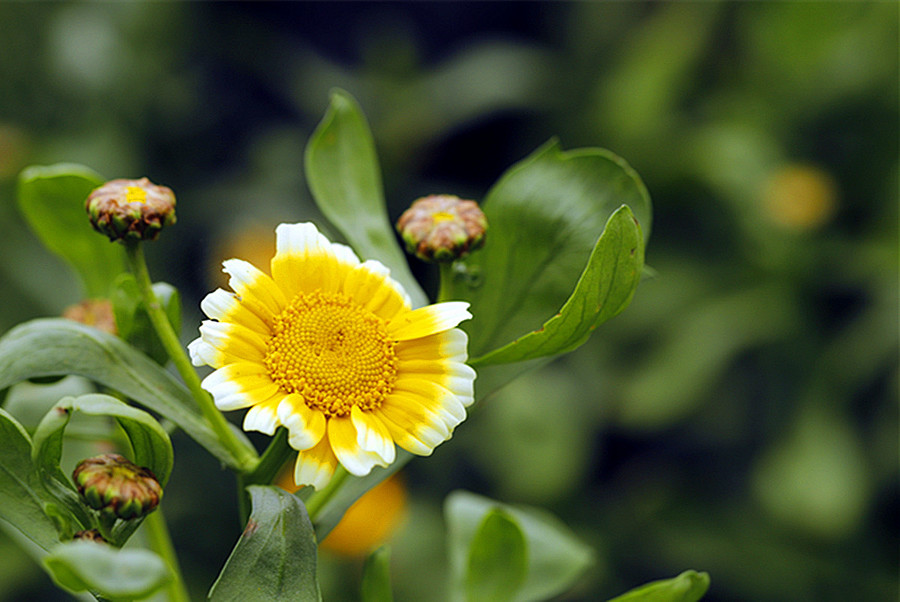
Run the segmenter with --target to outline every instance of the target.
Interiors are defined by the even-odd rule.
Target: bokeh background
[[[896,600],[898,558],[898,3],[889,2],[717,3],[0,3],[0,332],[28,318],[58,314],[81,297],[78,282],[28,231],[15,208],[15,177],[24,166],[65,161],[86,164],[109,178],[147,176],[178,193],[178,224],[148,251],[154,276],[183,290],[185,342],[195,336],[199,298],[221,283],[217,263],[226,256],[263,257],[272,251],[274,225],[318,218],[302,175],[303,148],[337,86],[357,97],[372,124],[393,219],[417,196],[442,191],[479,199],[506,168],[555,135],[566,148],[601,145],[623,156],[643,176],[656,209],[647,259],[657,275],[643,282],[630,309],[597,331],[586,347],[523,378],[483,403],[432,458],[410,463],[390,499],[401,507],[399,528],[392,537],[394,586],[397,600],[439,600],[446,560],[441,504],[447,493],[460,487],[508,502],[537,505],[555,513],[596,550],[596,565],[564,600],[598,600],[692,567],[712,574],[711,601]],[[164,506],[193,596],[201,600],[240,533],[231,477],[189,440],[176,435],[176,466]],[[0,532],[0,601],[69,599],[47,587],[42,570]],[[325,600],[356,600],[361,559],[323,551],[320,561]],[[435,275],[423,265],[414,270],[433,291]]]

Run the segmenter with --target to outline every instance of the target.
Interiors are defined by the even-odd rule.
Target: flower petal
[[[454,394],[436,383],[422,379],[409,378],[395,381],[394,392],[416,400],[419,404],[432,413],[440,415],[451,431],[457,425],[465,419],[466,415],[465,406]]]
[[[469,303],[455,301],[435,304],[420,308],[400,315],[394,318],[388,326],[388,334],[395,340],[399,341],[420,338],[453,328],[462,321],[472,317],[468,311]]]
[[[388,268],[376,260],[369,260],[357,266],[347,274],[343,287],[343,293],[363,304],[365,309],[386,320],[391,320],[399,313],[404,310],[409,310],[411,305],[408,295],[399,283],[390,278]]]
[[[281,400],[280,396],[276,396],[265,402],[257,404],[251,407],[247,412],[244,418],[243,427],[244,431],[259,431],[271,436],[280,424],[277,415],[277,408]]]
[[[460,329],[456,328],[422,338],[398,342],[395,347],[395,352],[401,361],[414,360],[429,360],[439,357],[450,361],[465,362],[467,358],[467,346],[468,338],[466,333]]]
[[[289,430],[289,445],[293,448],[299,450],[306,450],[318,444],[325,434],[326,430],[326,420],[324,414],[309,408],[301,396],[296,394],[290,394],[283,398],[277,409],[278,420]]]
[[[330,243],[310,222],[297,224],[280,224],[276,229],[276,255],[272,258],[270,266],[274,280],[288,298],[292,297],[298,293],[319,290],[326,292],[335,292],[341,289],[346,273],[359,263],[359,260],[348,246]]]
[[[352,474],[356,476],[366,476],[375,465],[386,465],[378,455],[363,449],[357,443],[357,430],[349,417],[333,418],[328,419],[328,437],[333,451],[339,462]]]
[[[234,410],[265,402],[280,393],[280,387],[272,381],[264,365],[253,362],[235,362],[224,366],[211,373],[202,381],[201,386],[213,396],[216,407],[224,411]]]
[[[351,409],[351,420],[357,431],[357,444],[362,449],[377,455],[385,465],[391,464],[396,459],[396,451],[393,439],[385,426],[373,412],[365,411],[354,405]]]
[[[295,465],[294,478],[295,484],[299,486],[310,485],[319,490],[325,487],[331,479],[338,462],[331,448],[328,438],[324,437],[317,445],[307,450],[299,451]]]
[[[469,406],[474,400],[474,381],[477,375],[473,369],[465,363],[441,360],[412,360],[401,362],[397,378],[418,378],[435,382],[455,395],[464,406]]]
[[[230,259],[223,262],[223,271],[230,275],[229,285],[240,298],[241,302],[252,312],[265,321],[269,321],[271,317],[280,313],[287,303],[283,293],[271,278],[263,272],[248,262],[237,259]]]
[[[198,343],[192,343],[191,354],[198,359],[203,360],[209,365],[215,368],[220,368],[226,363],[237,361],[246,361],[262,363],[265,357],[267,345],[267,337],[240,325],[207,320],[202,322],[199,328],[203,344],[209,346],[211,350],[204,347]]]
[[[431,411],[416,400],[402,395],[392,395],[387,398],[378,411],[379,417],[387,428],[395,442],[406,450],[419,455],[430,455],[435,447],[451,437],[453,428],[448,427],[444,417]]]
[[[248,309],[235,294],[221,289],[217,289],[205,297],[201,302],[201,309],[208,317],[223,322],[230,322],[238,324],[260,333],[269,334],[271,321],[267,322]]]

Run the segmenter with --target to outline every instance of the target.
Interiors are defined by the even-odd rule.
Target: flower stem
[[[439,266],[439,287],[437,297],[437,302],[442,302],[450,300],[450,295],[449,293],[454,276],[453,269],[454,262],[443,262],[438,264]]]
[[[160,509],[148,515],[144,522],[144,525],[150,548],[162,558],[169,568],[174,578],[167,586],[169,602],[190,602],[190,597],[187,591],[165,520]]]
[[[310,519],[313,523],[321,511],[340,489],[349,474],[339,463],[334,474],[329,482],[321,491],[317,491],[309,498],[305,504]]]
[[[216,434],[220,442],[231,451],[238,463],[237,469],[244,473],[254,469],[259,459],[237,437],[222,414],[215,406],[210,396],[201,386],[201,382],[152,288],[152,284],[140,242],[126,239],[125,245],[128,262],[137,284],[152,324],[163,346],[199,407],[203,416]]]

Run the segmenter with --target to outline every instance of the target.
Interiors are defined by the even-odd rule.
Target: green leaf
[[[528,571],[527,543],[524,534],[515,519],[500,508],[494,508],[486,514],[475,534],[470,545],[466,573],[466,599],[470,602],[512,600],[524,581]]]
[[[473,365],[483,365],[524,361],[569,352],[582,345],[599,325],[618,314],[628,306],[641,279],[644,252],[640,226],[627,206],[621,206],[610,218],[591,255],[587,265],[570,297],[556,315],[546,322],[541,329],[532,332],[503,347],[471,361]]]
[[[390,269],[392,277],[402,285],[410,296],[414,307],[427,304],[427,298],[410,271],[405,256],[396,241],[393,228],[388,219],[377,155],[371,131],[357,102],[343,90],[332,91],[330,106],[310,140],[305,153],[305,167],[308,184],[319,209],[342,234],[363,259],[377,259]]]
[[[4,410],[0,408],[0,486],[0,517],[14,526],[43,549],[48,550],[59,541],[55,522],[44,512],[44,501],[33,482],[34,470],[32,460],[32,442],[23,427],[10,415]]]
[[[311,601],[321,599],[316,576],[316,537],[305,508],[298,498],[274,486],[254,486],[247,487],[251,497],[253,509],[245,529],[209,594],[209,599],[215,602],[229,600],[278,600],[285,599]]]
[[[606,150],[593,148],[563,152],[553,140],[506,172],[487,194],[481,205],[490,223],[484,248],[456,265],[457,272],[442,296],[470,301],[473,318],[461,325],[469,334],[469,350],[472,357],[481,356],[534,330],[556,314],[570,296],[585,269],[599,236],[610,218],[623,204],[627,205],[641,226],[644,239],[648,236],[651,218],[650,199],[639,177],[623,160]],[[627,252],[636,247],[627,243]]]
[[[92,416],[105,416],[115,419],[125,433],[131,445],[133,453],[132,461],[139,466],[149,468],[164,487],[171,473],[174,459],[172,446],[168,435],[151,415],[144,411],[130,406],[108,395],[98,394],[90,394],[77,397],[68,397],[60,400],[40,423],[34,436],[33,455],[36,465],[42,470],[51,466],[59,466],[64,430],[75,411]]]
[[[121,245],[113,244],[104,236],[93,230],[85,209],[85,202],[91,191],[104,183],[104,178],[84,166],[72,164],[57,164],[50,166],[35,166],[24,169],[19,177],[17,198],[20,210],[32,229],[47,248],[68,262],[76,271],[82,280],[88,297],[105,297],[115,277],[124,270],[124,252]]]
[[[492,511],[501,510],[517,523],[527,542],[527,576],[512,599],[516,600],[542,600],[552,598],[570,589],[580,577],[594,562],[594,552],[579,540],[560,520],[545,512],[530,507],[505,505],[490,499],[463,491],[457,491],[450,494],[445,501],[444,511],[448,528],[448,539],[451,580],[451,599],[458,600],[464,597],[470,548],[486,516]]]
[[[241,461],[220,443],[216,434],[200,414],[192,397],[185,387],[158,364],[120,339],[96,329],[63,319],[42,319],[28,322],[14,328],[0,339],[0,390],[27,379],[72,374],[83,376],[118,392],[170,420],[226,465],[236,468],[241,468]],[[255,454],[254,448],[239,429],[232,427],[250,451]]]
[[[156,553],[143,549],[118,549],[106,544],[90,541],[73,541],[60,544],[44,559],[43,565],[58,586],[71,592],[89,591],[110,600],[130,600],[148,597],[171,580],[172,576],[164,561]]]
[[[168,364],[168,355],[153,327],[134,277],[131,273],[122,273],[115,280],[110,294],[119,337],[127,341],[162,365]],[[157,282],[152,287],[175,332],[179,332],[181,325],[181,312],[180,297],[176,288],[164,282]]]
[[[391,551],[389,546],[383,546],[372,552],[367,558],[363,570],[361,589],[361,602],[393,602],[393,596],[391,588],[390,571],[390,563]]]
[[[608,601],[610,602],[695,602],[704,596],[710,585],[710,579],[707,573],[688,570],[671,579],[655,581],[629,591]]]

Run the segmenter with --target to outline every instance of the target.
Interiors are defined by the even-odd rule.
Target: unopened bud
[[[73,479],[82,497],[91,508],[112,514],[126,520],[143,516],[155,509],[162,495],[162,489],[154,474],[147,468],[137,466],[119,454],[105,454],[84,460],[77,465],[73,473]]]
[[[108,333],[115,335],[117,331],[113,309],[111,301],[104,299],[88,299],[66,308],[62,315],[63,317],[86,325],[91,326]]]
[[[111,241],[128,239],[135,240],[155,240],[162,228],[175,223],[175,196],[170,188],[153,184],[146,177],[138,180],[118,179],[108,182],[93,191],[86,200],[86,209],[93,227],[98,231],[106,235]]]
[[[475,202],[450,195],[431,195],[416,200],[400,217],[396,226],[406,244],[408,252],[425,261],[432,262],[449,262],[463,257],[482,246],[487,228],[486,217]]]
[[[89,530],[85,530],[79,531],[74,534],[73,539],[76,540],[92,541],[100,543],[106,543],[106,539],[101,536],[100,532],[96,529],[91,529]]]

